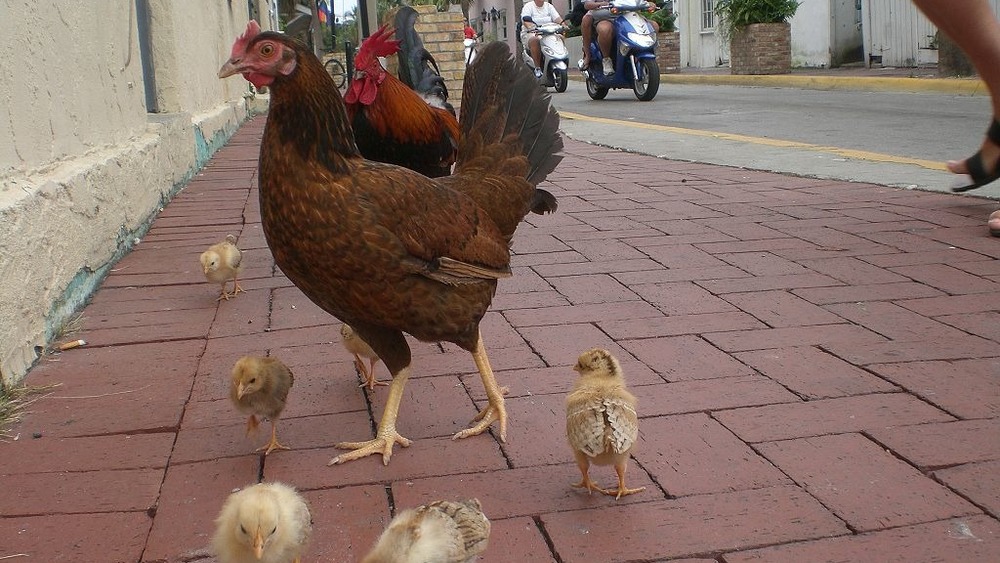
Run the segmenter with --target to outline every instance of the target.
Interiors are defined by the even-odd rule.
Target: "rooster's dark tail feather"
[[[552,172],[561,160],[562,140],[558,132],[559,118],[544,87],[538,83],[531,71],[512,56],[506,43],[493,42],[486,45],[467,70],[463,91],[460,120],[463,138],[479,138],[484,146],[499,142],[512,133],[520,139],[522,154],[528,158],[529,170],[525,178],[535,186]],[[465,153],[474,150],[475,143],[467,143]],[[555,198],[547,194],[553,209]],[[460,150],[459,163],[464,159]]]
[[[449,92],[432,55],[427,51],[414,27],[418,14],[411,6],[401,6],[394,17],[395,37],[400,43],[398,57],[398,77],[405,84],[429,100],[434,105],[447,108],[454,114],[454,109],[448,102]]]

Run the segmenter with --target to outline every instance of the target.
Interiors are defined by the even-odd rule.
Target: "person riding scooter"
[[[520,36],[521,43],[527,48],[534,63],[534,70],[536,78],[541,78],[543,74],[543,63],[539,37],[533,31],[537,26],[550,23],[562,24],[563,20],[554,7],[545,0],[533,0],[524,5],[521,12],[522,30]]]
[[[606,7],[608,3],[600,1],[586,0],[583,6],[588,10],[581,20],[581,36],[583,48],[583,59],[581,65],[582,69],[588,68],[590,63],[590,46],[592,39],[593,29],[596,25],[598,36],[598,44],[602,57],[602,69],[605,75],[611,75],[614,71],[613,62],[611,58],[611,52],[614,35],[614,26],[613,21],[616,16]],[[654,36],[658,31],[658,24],[652,20],[646,19],[647,23],[653,30]],[[649,1],[650,10],[655,10],[655,4]]]

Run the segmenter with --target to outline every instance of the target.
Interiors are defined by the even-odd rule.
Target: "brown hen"
[[[398,409],[410,371],[411,353],[403,332],[423,341],[449,341],[472,353],[490,402],[455,439],[479,434],[498,421],[500,441],[506,438],[506,413],[502,392],[496,382],[480,337],[479,325],[495,293],[497,280],[510,275],[509,243],[519,222],[530,210],[539,213],[555,210],[555,198],[535,186],[557,165],[562,142],[558,134],[558,116],[529,70],[513,58],[504,42],[489,44],[466,76],[461,113],[462,141],[454,175],[433,180],[408,169],[364,160],[357,150],[342,98],[322,66],[304,45],[280,33],[262,32],[254,21],[234,45],[230,59],[220,70],[219,77],[241,73],[257,87],[270,86],[271,99],[259,160],[260,206],[265,236],[276,262],[287,277],[320,307],[351,326],[384,362],[393,378],[375,439],[337,445],[352,451],[333,458],[331,465],[378,453],[388,464],[395,443],[410,444],[396,429]]]
[[[478,498],[463,501],[438,501],[416,508],[402,511],[392,520],[371,551],[362,559],[360,563],[471,563],[487,549],[491,527],[491,523],[482,511]]]

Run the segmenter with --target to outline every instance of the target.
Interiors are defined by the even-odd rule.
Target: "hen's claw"
[[[451,438],[454,440],[461,439],[480,434],[489,428],[493,422],[500,421],[500,433],[499,437],[501,442],[506,442],[507,415],[502,396],[506,394],[508,390],[507,388],[501,388],[502,394],[498,403],[496,404],[491,403],[477,414],[471,421],[477,423],[473,426],[457,433]]]
[[[397,431],[393,430],[379,435],[372,440],[360,442],[344,442],[334,445],[340,449],[349,449],[354,451],[338,455],[329,461],[328,465],[340,464],[378,453],[382,453],[383,464],[387,465],[392,455],[394,443],[398,443],[403,447],[407,447],[411,444],[410,440],[402,436]]]
[[[584,476],[584,478],[580,482],[570,485],[575,488],[584,488],[588,490],[588,493],[593,493],[591,492],[597,491],[603,494],[610,495],[616,494],[600,487],[593,481],[588,476]]]

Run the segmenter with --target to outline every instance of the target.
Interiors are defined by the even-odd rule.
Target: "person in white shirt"
[[[535,66],[535,74],[538,79],[542,76],[541,66],[542,62],[542,57],[539,38],[533,31],[537,26],[552,23],[563,23],[562,18],[554,7],[545,0],[533,0],[524,4],[521,12],[522,28],[520,39],[523,45],[527,45]]]

